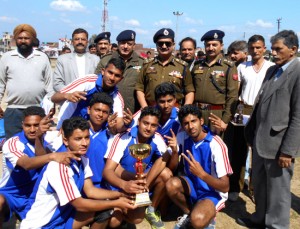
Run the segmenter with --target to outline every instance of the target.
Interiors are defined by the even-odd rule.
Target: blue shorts
[[[189,197],[192,205],[196,204],[199,200],[201,200],[208,199],[212,201],[215,206],[217,205],[222,198],[221,197],[217,192],[213,192],[201,193],[201,195],[199,195],[195,189],[193,182],[191,181],[189,177],[185,176],[182,176],[182,177],[186,182],[188,186],[189,190]]]
[[[9,220],[12,216],[13,212],[14,214],[15,212],[22,221],[25,217],[28,210],[26,207],[28,203],[28,197],[26,196],[17,196],[4,192],[0,192],[0,195],[4,196],[9,207],[9,211],[10,211],[9,215],[5,217],[5,222]]]

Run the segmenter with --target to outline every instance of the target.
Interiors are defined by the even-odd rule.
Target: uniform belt
[[[222,110],[224,109],[224,105],[218,105],[210,104],[200,103],[196,102],[195,104],[199,109],[204,110]]]

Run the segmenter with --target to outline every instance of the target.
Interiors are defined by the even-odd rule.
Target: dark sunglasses
[[[171,42],[166,42],[160,41],[162,42],[157,42],[157,46],[162,47],[163,47],[164,43],[166,46],[167,48],[168,46],[168,48],[172,46],[174,44]]]

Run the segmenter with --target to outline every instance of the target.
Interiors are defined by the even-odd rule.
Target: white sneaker
[[[190,218],[188,214],[184,214],[183,216],[179,217],[178,216],[177,223],[175,225],[174,229],[186,228],[189,222],[190,222]]]

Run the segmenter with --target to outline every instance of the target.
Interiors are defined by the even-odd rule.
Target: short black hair
[[[202,113],[200,109],[197,106],[189,104],[187,105],[185,105],[180,108],[178,115],[179,120],[182,125],[182,123],[183,119],[188,115],[190,115],[188,114],[194,115],[198,117],[200,120],[202,117]]]
[[[180,51],[182,47],[182,43],[186,41],[191,41],[193,44],[195,50],[197,46],[197,44],[196,40],[190,37],[187,37],[183,38],[179,43],[180,49]]]
[[[173,83],[169,82],[163,82],[155,87],[155,99],[156,101],[160,98],[164,96],[169,95],[174,96],[176,99],[176,94],[178,91]]]
[[[85,33],[88,39],[88,33],[85,29],[81,28],[78,28],[74,30],[72,34],[72,38],[73,38],[75,34]]]
[[[147,55],[148,53],[151,54],[151,53],[152,52],[148,50],[146,53]]]
[[[123,72],[124,72],[126,66],[124,60],[122,58],[116,57],[118,58],[111,58],[107,63],[105,68],[106,68],[111,64],[115,66],[115,67]]]
[[[23,121],[26,117],[31,116],[41,116],[39,117],[44,118],[46,116],[45,112],[43,108],[38,106],[32,106],[28,107],[23,111],[24,117]]]
[[[90,126],[87,120],[81,117],[76,116],[74,117],[69,118],[71,119],[67,119],[63,121],[62,126],[63,133],[65,138],[68,138],[73,134],[74,130],[79,129],[83,131],[85,130],[89,130]]]
[[[114,102],[111,96],[110,97],[107,93],[103,92],[97,92],[92,95],[92,97],[89,102],[89,106],[91,107],[95,104],[98,103],[102,103],[108,106],[109,106],[111,112],[113,108],[113,104]]]
[[[265,40],[263,36],[255,34],[256,35],[251,36],[248,40],[248,45],[255,42],[260,41],[264,42],[262,43],[265,44]]]
[[[159,109],[155,107],[147,106],[148,107],[144,107],[141,111],[140,117],[139,120],[140,120],[144,117],[149,115],[152,116],[156,116],[159,120],[161,116],[161,113]]]
[[[90,49],[97,46],[95,45],[97,44],[92,43],[94,44],[90,44],[88,47],[88,49]]]
[[[118,48],[118,45],[116,43],[112,43],[111,45],[112,49],[113,47]]]

